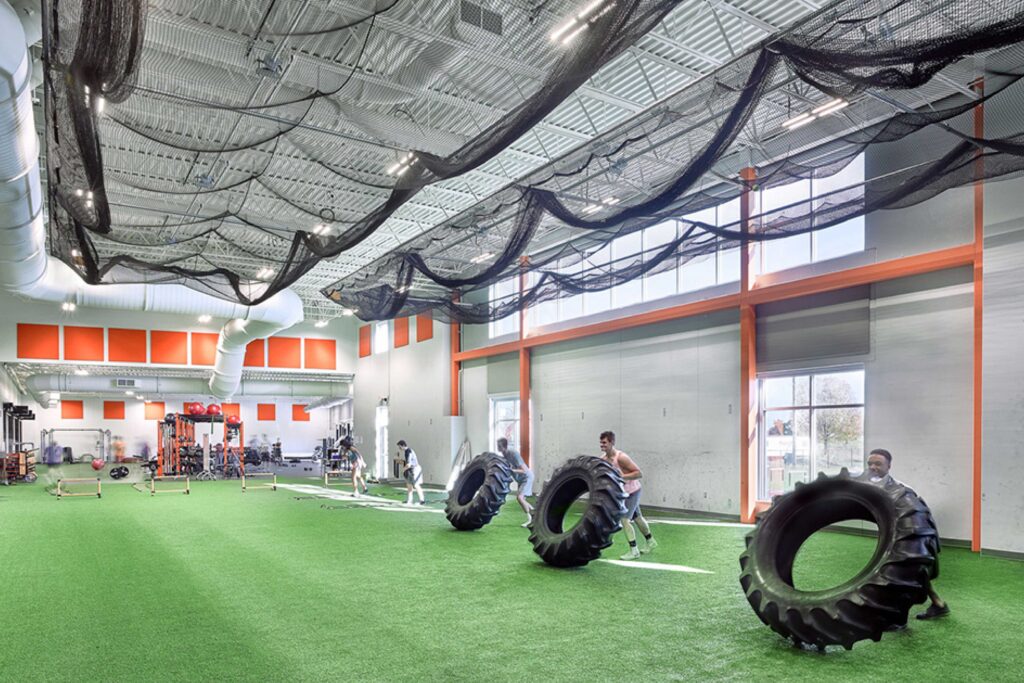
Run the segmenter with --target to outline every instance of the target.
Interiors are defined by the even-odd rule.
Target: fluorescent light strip
[[[604,4],[605,0],[594,0],[591,4],[586,7],[577,15],[577,19],[581,20],[585,19],[588,15],[599,7]]]
[[[576,19],[572,18],[562,26],[555,30],[550,36],[552,41],[557,41],[562,35],[573,27],[576,23]]]
[[[786,121],[782,125],[787,128],[800,125],[814,119],[815,117],[808,113],[803,113]]]
[[[834,99],[819,106],[813,109],[811,113],[814,114],[821,114],[825,110],[837,104],[844,102],[841,98],[834,98]]]
[[[845,101],[841,101],[823,110],[819,114],[819,116],[825,116],[836,112],[850,105],[850,103]]]
[[[587,28],[587,24],[582,24],[575,30],[562,40],[562,44],[565,45],[569,43],[579,34]]]

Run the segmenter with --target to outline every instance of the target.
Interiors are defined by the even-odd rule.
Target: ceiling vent
[[[501,15],[468,0],[462,0],[461,3],[460,15],[461,21],[478,28],[501,37],[503,30],[503,23]]]
[[[136,385],[136,379],[117,378],[115,381],[115,386],[118,388],[134,388]]]

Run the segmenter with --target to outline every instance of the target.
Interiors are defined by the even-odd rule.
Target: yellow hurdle
[[[149,488],[151,496],[161,493],[182,493],[185,495],[190,495],[190,475],[166,475],[164,476],[153,476],[150,480],[150,486]],[[158,490],[156,487],[156,481],[179,481],[184,478],[184,488],[166,489]]]
[[[267,488],[277,491],[277,473],[252,473],[248,474],[242,473],[241,478],[241,490],[244,494],[249,487],[254,489]],[[271,477],[272,481],[271,482],[247,487],[246,478]]]
[[[332,470],[326,470],[324,473],[324,487],[328,489],[331,484],[329,477],[345,477],[349,479],[351,478],[351,471]]]
[[[90,497],[94,496],[98,498],[102,498],[101,480],[98,476],[97,478],[57,479],[56,495],[58,499],[65,497]],[[88,482],[95,482],[97,487],[95,493],[91,492],[72,493],[62,490],[62,485],[72,483],[86,483]]]

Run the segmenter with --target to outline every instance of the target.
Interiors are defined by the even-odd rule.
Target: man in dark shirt
[[[867,462],[868,470],[865,474],[870,482],[880,485],[884,485],[890,480],[895,481],[890,473],[892,458],[890,452],[884,449],[873,449],[869,455]],[[925,620],[943,617],[949,614],[951,610],[948,605],[936,592],[929,577],[927,589],[931,604],[925,611],[916,615],[917,619]]]

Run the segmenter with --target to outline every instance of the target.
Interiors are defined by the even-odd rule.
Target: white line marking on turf
[[[663,519],[647,518],[648,523],[653,523],[688,526],[698,526],[719,527],[738,528],[751,529],[756,525],[750,524],[722,522],[687,520],[679,520]]]
[[[418,506],[412,507],[398,501],[380,497],[365,495],[356,496],[347,492],[328,489],[322,487],[309,485],[278,484],[279,488],[283,488],[289,490],[331,500],[350,502],[355,505],[376,509],[409,512],[443,513],[443,510],[432,509]]]
[[[393,506],[375,505],[369,506],[375,509],[402,512],[422,512],[444,514],[443,510],[434,509],[417,506],[406,506],[401,504],[398,506]]]
[[[681,565],[668,564],[649,562],[625,561],[619,560],[601,559],[598,561],[620,566],[634,568],[679,572],[702,574],[713,574],[713,572]]]

